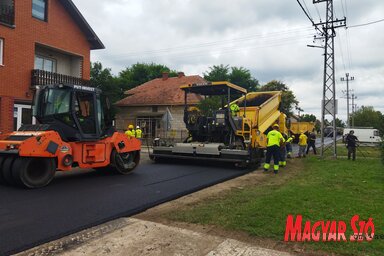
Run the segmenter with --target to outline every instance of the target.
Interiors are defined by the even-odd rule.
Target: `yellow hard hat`
[[[134,127],[131,123],[128,127],[128,129],[133,129]]]
[[[274,124],[273,127],[275,127],[279,128],[279,125],[278,124]]]

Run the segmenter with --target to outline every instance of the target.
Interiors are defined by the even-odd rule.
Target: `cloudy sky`
[[[321,46],[321,41],[312,42],[316,31],[296,0],[108,0],[72,0],[76,5],[105,45],[107,49],[92,51],[92,61],[100,61],[106,67],[111,68],[114,75],[134,63],[141,62],[163,64],[174,70],[183,71],[187,75],[201,75],[212,66],[221,64],[247,68],[260,83],[264,84],[274,79],[286,83],[297,97],[304,112],[321,118],[321,104],[323,81],[323,49],[307,47],[307,44]],[[342,92],[346,90],[346,83],[339,80],[348,73],[355,78],[349,85],[357,99],[354,101],[358,106],[369,105],[384,113],[384,0],[334,0],[334,18],[347,18],[347,28],[338,28],[335,40],[335,66],[336,92],[339,103],[339,118],[346,120],[347,101]],[[315,23],[325,20],[325,3],[313,4],[311,0],[299,0]]]

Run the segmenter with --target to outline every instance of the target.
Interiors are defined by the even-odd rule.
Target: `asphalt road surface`
[[[118,175],[107,175],[92,170],[80,171],[64,174],[57,174],[51,184],[44,188],[31,190],[0,185],[0,255],[6,255],[16,253],[38,245],[119,217],[129,216],[145,210],[156,205],[176,198],[214,184],[245,174],[248,170],[242,170],[229,166],[216,165],[206,166],[178,164],[156,164],[143,160],[139,167],[132,173],[126,176]]]

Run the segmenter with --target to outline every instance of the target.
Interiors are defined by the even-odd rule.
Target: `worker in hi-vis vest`
[[[305,153],[307,146],[307,140],[308,138],[303,131],[300,131],[301,133],[299,137],[299,141],[298,143],[299,147],[299,151],[298,156],[299,158],[304,157],[306,157],[306,151]]]
[[[134,138],[136,134],[135,133],[134,127],[131,123],[128,127],[128,129],[125,133],[128,137],[129,138]]]
[[[280,148],[279,165],[281,167],[285,167],[286,165],[286,159],[287,153],[286,146],[286,142],[288,139],[288,138],[287,134],[283,133],[282,134],[283,138],[283,142],[284,143],[280,144]]]
[[[288,158],[292,158],[292,144],[295,137],[293,135],[289,137],[286,141],[287,159]]]
[[[239,106],[235,103],[232,103],[230,106],[230,110],[231,114],[233,117],[237,116],[237,114],[240,110]]]
[[[279,169],[279,165],[280,147],[283,143],[283,138],[282,134],[278,131],[279,127],[279,125],[278,124],[274,124],[272,128],[274,128],[267,135],[267,147],[266,158],[264,166],[264,170],[266,173],[269,169],[272,156],[274,160],[274,173],[277,174]]]
[[[141,139],[142,137],[142,131],[138,125],[136,128],[135,134],[136,132],[135,136],[136,134],[136,138]]]

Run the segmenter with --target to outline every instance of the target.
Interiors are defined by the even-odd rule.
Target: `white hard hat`
[[[141,127],[137,126],[136,129],[139,129]]]

